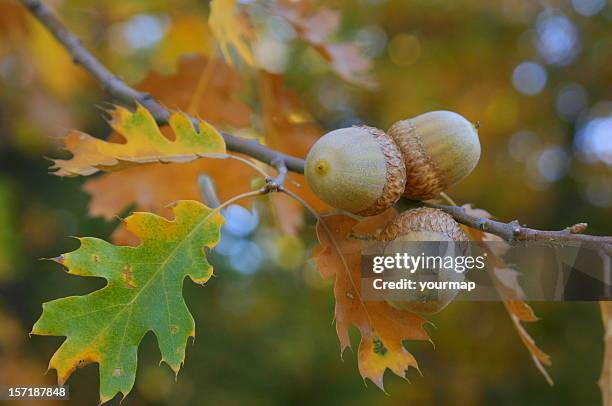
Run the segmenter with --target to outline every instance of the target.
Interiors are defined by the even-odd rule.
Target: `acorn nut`
[[[469,255],[469,247],[466,243],[469,239],[461,227],[449,214],[437,209],[423,207],[405,211],[385,226],[377,238],[386,243],[383,255],[390,256],[407,253],[415,257],[433,249],[437,257],[443,258]],[[395,298],[386,300],[390,305],[399,309],[428,314],[437,313],[448,305],[458,295],[458,290],[448,289],[419,290],[403,290],[401,299]],[[464,282],[464,273],[458,273],[451,269],[443,268],[440,263],[440,267],[433,269],[423,267],[410,274],[410,278],[425,281],[434,280],[444,282]],[[444,253],[438,252],[440,248],[444,248]],[[441,244],[432,244],[428,242],[441,242]],[[411,271],[399,271],[408,273]]]
[[[402,196],[406,182],[406,173],[402,155],[397,145],[384,131],[373,127],[363,126],[353,126],[332,131],[326,134],[315,143],[306,157],[305,172],[307,183],[316,195],[331,206],[363,216],[370,216],[378,214],[390,207]]]
[[[407,182],[404,196],[414,200],[423,200],[432,198],[463,179],[474,169],[480,157],[481,149],[476,127],[462,116],[456,113],[448,111],[432,111],[413,118],[397,122],[388,130],[388,134],[396,143],[402,152],[406,169]]]

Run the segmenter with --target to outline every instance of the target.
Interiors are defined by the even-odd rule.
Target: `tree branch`
[[[424,202],[419,202],[425,206],[439,209],[451,215],[456,220],[460,223],[470,227],[476,229],[496,235],[508,242],[520,242],[539,241],[560,244],[572,242],[579,242],[591,244],[595,244],[602,247],[608,254],[612,253],[612,237],[608,236],[597,236],[581,234],[587,227],[587,223],[579,223],[565,229],[557,231],[547,231],[534,229],[523,226],[515,220],[509,223],[505,223],[491,219],[478,217],[472,215],[463,207],[437,204]]]
[[[82,45],[79,39],[63,25],[61,21],[39,0],[20,0],[23,5],[43,24],[71,55],[75,63],[80,64],[93,75],[107,93],[119,102],[129,106],[139,103],[149,110],[159,124],[166,124],[171,112],[149,94],[135,90],[110,71]],[[423,203],[425,205],[443,210],[451,215],[459,222],[470,227],[494,234],[509,242],[528,241],[542,241],[559,244],[570,242],[583,242],[601,244],[609,254],[612,250],[612,237],[604,237],[579,234],[587,226],[582,223],[560,231],[542,231],[521,226],[518,222],[505,223],[494,220],[472,216],[463,207]],[[276,178],[267,180],[266,187],[272,191],[281,191],[287,174],[287,170],[298,173],[304,173],[304,160],[271,149],[254,140],[245,139],[225,132],[221,133],[230,151],[244,154],[275,167],[279,172]],[[195,126],[198,127],[198,119],[190,117]]]
[[[39,0],[20,0],[23,5],[31,12],[64,47],[71,55],[74,62],[80,65],[90,72],[108,94],[122,104],[133,106],[138,103],[148,109],[159,124],[166,124],[170,115],[171,111],[165,107],[150,95],[132,88],[106,68],[103,64],[84,47],[79,39],[70,31],[61,22],[46,5]],[[231,151],[244,154],[273,166],[275,161],[282,160],[288,169],[295,172],[304,173],[304,160],[271,149],[254,140],[245,139],[225,132],[221,132],[227,147]],[[189,117],[197,129],[199,121],[193,117]]]

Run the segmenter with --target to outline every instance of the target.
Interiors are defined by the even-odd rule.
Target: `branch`
[[[128,85],[110,71],[82,45],[79,39],[63,25],[61,21],[39,0],[20,0],[23,5],[43,24],[71,55],[74,62],[81,65],[93,75],[107,93],[119,102],[129,106],[139,103],[149,110],[159,124],[166,124],[171,112],[149,94],[138,91]],[[612,237],[604,237],[579,234],[587,226],[582,223],[560,231],[542,231],[521,226],[518,222],[504,223],[489,219],[472,216],[463,207],[422,203],[425,205],[443,210],[451,215],[459,222],[470,227],[494,234],[509,242],[528,241],[543,241],[560,244],[571,242],[582,242],[602,244],[608,253],[612,252]],[[228,149],[234,152],[244,154],[275,167],[278,171],[278,177],[266,179],[266,192],[284,191],[283,184],[287,175],[287,170],[298,173],[304,173],[304,160],[278,152],[265,146],[254,140],[248,140],[225,132],[221,132]],[[190,115],[191,120],[197,128],[199,121]]]
[[[149,110],[159,125],[166,124],[171,113],[168,109],[150,95],[132,88],[106,68],[103,64],[84,47],[79,39],[70,31],[61,22],[46,5],[39,0],[20,0],[23,5],[31,12],[64,47],[71,55],[75,63],[80,65],[90,72],[108,94],[122,104],[130,106],[134,106],[139,103]],[[254,140],[249,140],[224,132],[220,132],[224,139],[228,149],[234,152],[242,153],[262,162],[275,166],[274,162],[281,159],[289,170],[296,172],[303,173],[304,169],[304,160],[278,152],[267,147]],[[198,128],[199,120],[190,116],[191,121]]]
[[[478,217],[472,215],[463,207],[421,202],[421,204],[425,206],[439,209],[451,215],[457,221],[472,228],[476,229],[496,235],[508,242],[518,242],[539,241],[560,244],[572,242],[579,242],[600,245],[607,253],[612,253],[612,237],[608,236],[597,236],[581,234],[587,227],[587,223],[579,223],[560,231],[546,231],[529,228],[521,225],[515,220],[509,223],[505,223],[491,219]]]

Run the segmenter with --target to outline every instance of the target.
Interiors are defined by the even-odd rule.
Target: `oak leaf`
[[[230,160],[203,159],[184,164],[157,164],[128,168],[122,171],[106,173],[84,183],[83,189],[91,196],[88,212],[93,216],[100,216],[108,220],[112,220],[130,206],[135,205],[138,211],[147,211],[166,216],[170,214],[169,203],[180,199],[189,200],[201,200],[202,196],[198,187],[198,175],[206,173],[214,177],[220,200],[225,201],[238,194],[249,190],[248,178],[253,174],[252,169]],[[133,234],[127,232],[121,223],[113,233],[112,239],[115,243],[123,245],[135,245],[138,241]],[[224,164],[226,171],[222,170]]]
[[[245,16],[240,14],[236,0],[212,0],[210,6],[209,27],[217,40],[224,58],[228,63],[232,64],[232,58],[230,54],[230,48],[233,48],[244,61],[250,66],[254,66],[254,58],[248,41],[252,38],[252,33],[249,20]]]
[[[20,49],[30,49],[24,46],[24,40],[28,40],[31,35],[31,21],[28,19],[27,12],[18,2],[8,1],[0,1],[0,58],[4,58],[7,54],[12,53]]]
[[[518,280],[518,273],[504,262],[502,255],[507,251],[508,245],[498,236],[472,228],[463,227],[469,234],[472,240],[486,243],[481,246],[487,254],[486,267],[492,280],[517,331],[521,340],[528,350],[535,365],[549,384],[553,385],[552,379],[544,367],[550,366],[552,361],[549,356],[539,348],[521,323],[526,322],[533,322],[539,320],[531,307],[523,299],[523,293]],[[478,217],[491,218],[491,214],[484,210],[475,208],[469,204],[462,206],[468,214]],[[494,244],[485,244],[492,241]]]
[[[351,326],[357,327],[361,334],[358,355],[359,371],[363,378],[368,378],[384,391],[383,379],[386,368],[403,378],[410,367],[418,369],[417,360],[404,348],[403,340],[429,340],[429,336],[422,326],[427,320],[411,312],[394,308],[384,301],[363,301],[360,292],[361,242],[350,238],[349,234],[358,223],[355,219],[342,215],[333,215],[319,219],[317,226],[317,234],[320,244],[314,249],[313,258],[319,271],[324,278],[334,278],[335,314],[336,329],[340,342],[342,352],[351,345],[348,331]],[[388,220],[388,213],[369,218],[360,224],[360,231],[373,230],[379,227],[381,222]]]
[[[272,12],[283,18],[291,24],[302,40],[310,45],[330,64],[332,69],[342,78],[350,83],[370,88],[375,87],[376,83],[370,72],[371,66],[371,60],[364,55],[358,44],[351,42],[333,42],[330,37],[338,28],[340,21],[340,14],[327,8],[323,7],[313,11],[310,6],[311,2],[305,1],[297,1],[281,0],[273,4]]]
[[[261,71],[259,76],[260,80],[264,128],[266,136],[266,143],[272,148],[293,156],[304,157],[313,145],[322,134],[322,130],[309,115],[296,92],[284,86],[282,76]],[[285,234],[295,235],[303,223],[303,208],[300,203],[284,194],[274,194],[270,196],[273,211],[279,218],[278,225]],[[330,208],[324,203],[312,192],[310,188],[296,185],[305,185],[305,176],[290,172],[289,177],[290,182],[286,182],[286,187],[301,197],[316,210],[320,212]]]
[[[191,13],[187,15],[186,14],[171,15],[168,30],[156,49],[153,62],[155,68],[167,73],[176,72],[182,56],[190,54],[212,56],[216,51],[215,46],[215,42],[205,18],[200,15]]]
[[[225,143],[222,137],[213,126],[203,121],[199,122],[198,132],[186,114],[176,113],[170,114],[169,123],[176,139],[171,140],[163,135],[150,112],[139,104],[136,111],[132,112],[120,106],[110,112],[111,117],[110,126],[125,139],[125,143],[121,143],[105,141],[77,131],[70,132],[64,140],[65,148],[73,154],[72,158],[65,160],[55,160],[51,170],[55,170],[54,175],[65,176],[90,175],[101,170],[116,170],[135,164],[182,162],[189,162],[209,154],[225,154]]]
[[[200,55],[190,55],[182,57],[178,63],[176,74],[162,74],[152,71],[139,83],[135,87],[139,90],[150,94],[170,109],[181,110],[195,116],[200,117],[216,126],[227,126],[235,128],[242,128],[247,127],[251,124],[252,113],[250,108],[238,98],[239,93],[244,89],[244,83],[236,69],[228,65],[221,60]]]
[[[63,384],[77,367],[94,362],[99,364],[100,380],[100,400],[102,404],[121,392],[125,397],[131,390],[135,380],[138,347],[144,335],[149,331],[154,331],[163,359],[177,374],[184,361],[186,344],[189,337],[195,337],[195,324],[182,296],[183,281],[188,275],[194,283],[203,284],[212,276],[212,268],[207,261],[205,249],[215,246],[219,240],[223,218],[218,212],[194,201],[180,201],[172,208],[175,218],[171,220],[149,213],[135,213],[125,219],[126,228],[142,240],[142,244],[136,247],[115,246],[103,240],[88,237],[79,239],[81,246],[76,250],[55,259],[74,275],[106,278],[107,286],[88,295],[63,298],[43,304],[43,313],[32,329],[32,334],[67,337],[50,360],[49,368],[57,371],[59,384]]]

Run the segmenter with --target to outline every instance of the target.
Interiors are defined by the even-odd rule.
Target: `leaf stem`
[[[370,326],[373,326],[372,320],[367,307],[361,297],[361,293],[353,277],[345,257],[331,231],[322,217],[317,212],[317,211],[298,195],[289,190],[283,189],[279,190],[288,195],[300,203],[317,219],[317,223],[322,225],[324,230],[341,260],[348,278],[355,293],[355,295],[364,311],[368,320]]]

